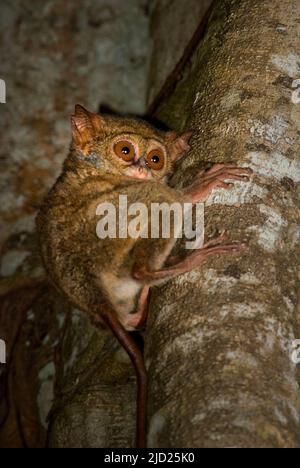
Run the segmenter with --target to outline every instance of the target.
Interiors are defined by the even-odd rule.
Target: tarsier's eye
[[[155,149],[157,150],[152,150],[147,156],[147,166],[153,170],[159,170],[163,169],[165,162],[165,157],[163,151],[159,149]]]
[[[129,162],[133,160],[135,156],[135,149],[133,145],[133,144],[128,141],[124,140],[117,142],[114,146],[114,151],[117,156],[125,161]]]

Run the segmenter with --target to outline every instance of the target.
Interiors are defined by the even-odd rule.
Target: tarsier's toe
[[[249,179],[253,174],[255,172],[250,168],[240,168],[240,174],[245,176],[245,177]]]
[[[248,167],[249,168],[245,168],[245,169],[250,175],[254,173],[253,169]]]
[[[248,244],[244,243],[240,243],[238,244],[234,244],[230,247],[232,247],[232,251],[235,252],[244,252],[249,250],[249,248]]]
[[[217,237],[216,238],[211,240],[204,244],[203,249],[214,246],[217,246],[223,243],[228,240],[228,235],[224,232]]]
[[[220,246],[216,252],[216,254],[240,254],[245,252],[248,250],[248,246],[245,244],[234,244],[230,245]]]

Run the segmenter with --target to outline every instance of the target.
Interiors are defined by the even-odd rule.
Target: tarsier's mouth
[[[150,179],[152,178],[151,171],[149,171],[146,167],[136,166],[131,166],[127,168],[124,171],[127,176],[137,179],[145,180]]]

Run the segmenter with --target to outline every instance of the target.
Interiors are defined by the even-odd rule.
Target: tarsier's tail
[[[101,310],[101,316],[112,331],[120,343],[127,352],[132,362],[135,369],[137,380],[137,412],[136,419],[137,423],[136,430],[136,444],[137,448],[145,448],[146,446],[147,407],[147,393],[148,389],[147,374],[142,351],[129,333],[125,329],[119,321],[117,315],[109,307]]]

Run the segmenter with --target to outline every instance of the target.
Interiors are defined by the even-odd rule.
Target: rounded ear
[[[90,112],[80,105],[77,104],[75,107],[75,113],[71,117],[71,122],[73,141],[75,144],[83,148],[88,142],[92,140],[95,135],[100,133],[103,129],[104,125],[104,120],[98,115]]]
[[[171,160],[174,162],[178,160],[186,153],[190,150],[190,147],[189,142],[193,134],[193,132],[192,131],[179,134],[176,132],[171,131],[167,133],[166,137],[171,157]]]

